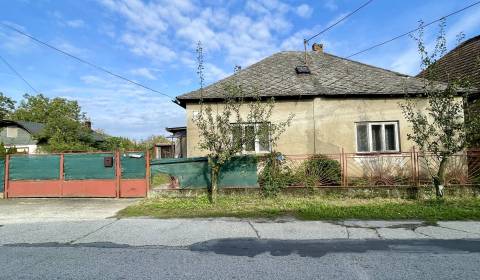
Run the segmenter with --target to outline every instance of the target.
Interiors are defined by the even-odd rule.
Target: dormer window
[[[297,74],[310,74],[311,72],[308,66],[306,65],[302,65],[300,66],[296,66],[295,69]]]

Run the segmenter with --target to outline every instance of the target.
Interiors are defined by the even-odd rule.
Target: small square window
[[[232,124],[235,125],[232,131],[232,138],[233,144],[237,144],[241,146],[243,153],[255,153],[270,152],[270,123],[237,123],[239,124]]]
[[[16,127],[7,127],[6,131],[7,137],[12,138],[16,138],[18,135],[18,128]]]
[[[357,152],[399,152],[399,137],[398,122],[362,122],[356,124],[356,138]]]

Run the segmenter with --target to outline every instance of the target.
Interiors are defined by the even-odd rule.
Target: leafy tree
[[[151,135],[145,139],[141,141],[140,140],[139,147],[143,150],[149,150],[150,153],[153,154],[155,144],[162,143],[170,143],[171,141],[164,136],[162,135]]]
[[[137,150],[141,149],[138,144],[135,143],[135,142],[128,138],[124,137],[108,136],[102,144],[100,144],[99,149],[101,150],[108,151],[119,150],[123,151],[130,150]]]
[[[267,145],[273,150],[280,136],[290,124],[293,115],[288,116],[286,120],[281,122],[275,123],[271,121],[271,118],[275,103],[274,99],[262,100],[256,93],[251,93],[254,97],[250,101],[246,99],[242,87],[236,84],[230,84],[224,90],[224,96],[223,101],[218,111],[213,109],[213,105],[200,100],[200,111],[193,117],[193,121],[198,128],[199,134],[199,141],[198,146],[202,149],[208,152],[208,163],[211,170],[211,183],[208,189],[209,198],[210,202],[215,202],[218,189],[218,180],[221,168],[224,164],[243,151],[244,147],[258,139],[263,145]],[[200,89],[203,93],[204,78],[203,53],[201,44],[199,41],[197,48],[198,72],[200,83]],[[255,126],[243,127],[242,124],[258,124]],[[240,112],[245,108],[245,113]]]
[[[454,79],[445,84],[441,84],[436,82],[438,74],[435,62],[446,53],[445,22],[440,23],[440,29],[433,52],[429,53],[426,48],[423,37],[423,23],[420,23],[420,29],[417,37],[412,36],[416,41],[418,45],[418,49],[421,56],[421,64],[425,74],[423,94],[427,101],[428,105],[425,110],[418,108],[418,99],[407,97],[406,101],[400,105],[405,117],[412,127],[413,132],[407,135],[419,148],[421,154],[425,160],[435,188],[437,197],[443,197],[443,190],[445,182],[445,172],[448,160],[454,154],[464,150],[468,144],[467,132],[470,128],[470,122],[464,120],[464,105],[459,93],[464,93],[464,98],[469,93],[467,82]]]
[[[9,115],[15,108],[15,101],[9,97],[5,96],[1,91],[0,94],[0,119],[6,119]]]
[[[0,142],[0,159],[5,159],[5,158],[7,154],[7,150],[3,143],[4,142]]]
[[[18,120],[29,121],[42,123],[46,126],[39,134],[34,136],[36,139],[47,139],[48,143],[40,148],[48,152],[77,151],[94,150],[93,145],[94,141],[92,135],[91,130],[84,125],[87,116],[82,112],[78,102],[59,97],[51,99],[41,94],[35,96],[26,94],[16,110],[11,115],[11,119]]]

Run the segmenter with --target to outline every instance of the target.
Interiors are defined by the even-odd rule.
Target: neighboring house
[[[158,143],[154,145],[155,152],[154,150],[154,158],[157,159],[170,158],[174,158],[174,143]]]
[[[472,86],[480,90],[480,35],[478,35],[465,41],[460,44],[441,58],[435,63],[435,79],[444,82],[449,82],[457,80],[467,80],[472,83]],[[466,116],[476,116],[480,115],[480,95],[477,93],[469,96],[467,100],[468,108],[466,111]],[[480,138],[478,135],[474,145],[480,148]],[[425,71],[421,71],[416,77],[422,77],[425,75]]]
[[[413,96],[422,94],[424,85],[424,80],[324,53],[321,45],[314,44],[314,50],[307,53],[295,51],[277,53],[246,68],[233,75],[204,88],[202,93],[198,90],[177,97],[178,104],[186,109],[187,121],[187,157],[205,155],[205,151],[200,150],[197,144],[199,140],[198,129],[192,121],[192,116],[200,109],[199,100],[215,105],[217,110],[221,110],[225,86],[232,83],[239,83],[247,94],[256,91],[261,97],[275,97],[276,103],[272,117],[273,121],[285,120],[290,112],[295,114],[291,124],[278,141],[277,150],[288,155],[324,154],[339,153],[343,150],[348,153],[368,154],[373,153],[394,153],[410,151],[414,144],[406,138],[411,129],[403,116],[399,103],[403,101],[406,94]],[[259,153],[268,152],[270,148],[256,141],[246,146],[246,153],[254,152]],[[426,99],[418,98],[419,107],[427,107]],[[245,129],[255,129],[256,124],[242,124]],[[305,54],[307,58],[307,68],[303,67]]]
[[[22,121],[4,120],[0,120],[0,140],[6,148],[16,147],[18,153],[34,154],[38,152],[38,146],[47,143],[48,139],[43,138],[41,139],[37,139],[34,136],[41,132],[44,127],[44,124],[35,122]],[[92,132],[92,136],[95,142],[100,142],[104,141],[104,136],[93,131]],[[87,127],[91,128],[91,122],[86,122]]]
[[[166,137],[171,139],[171,143],[159,143],[155,145],[155,156],[157,159],[162,158],[183,158],[187,157],[187,127],[171,127],[169,128],[164,128],[173,135]]]
[[[36,139],[32,136],[38,133],[43,129],[44,125],[40,123],[23,121],[0,120],[0,140],[6,148],[16,147],[18,153],[35,154],[37,151],[37,145],[42,143],[46,143],[46,139]]]
[[[467,79],[472,82],[474,87],[480,88],[480,34],[463,42],[438,60],[435,64],[436,78],[440,81],[447,82],[460,79]],[[416,77],[422,77],[425,75],[425,71],[421,71]]]

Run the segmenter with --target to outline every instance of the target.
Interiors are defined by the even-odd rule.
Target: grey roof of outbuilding
[[[182,104],[201,99],[216,99],[223,98],[226,86],[235,82],[242,86],[245,93],[254,92],[264,97],[328,96],[337,96],[354,95],[358,96],[369,95],[376,96],[393,95],[418,94],[423,92],[424,84],[423,79],[413,77],[399,73],[321,52],[307,52],[307,59],[311,74],[297,74],[295,68],[304,64],[304,52],[296,51],[287,51],[274,54],[240,71],[236,74],[219,81],[204,88],[202,92],[198,90],[178,96],[177,100]]]
[[[9,125],[17,125],[23,128],[29,132],[31,134],[36,134],[40,132],[44,127],[44,124],[35,122],[23,121],[2,120],[1,120],[0,123],[0,127],[3,127]]]
[[[23,128],[29,132],[31,134],[36,134],[40,132],[46,126],[42,123],[26,121],[3,120],[0,120],[0,127],[4,127],[10,125],[17,125]],[[95,142],[100,142],[105,140],[105,136],[92,130],[92,136]]]

